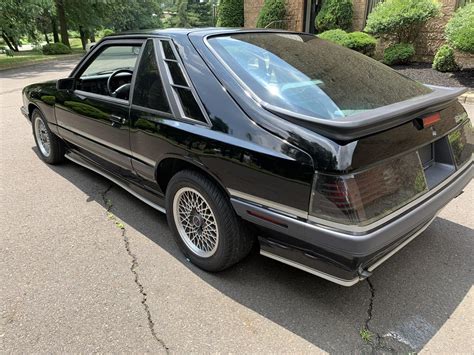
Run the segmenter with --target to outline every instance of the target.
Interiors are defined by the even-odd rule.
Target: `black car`
[[[370,58],[308,34],[280,31],[220,29],[172,29],[121,34],[105,37],[83,58],[68,78],[28,86],[23,91],[23,114],[30,120],[40,156],[46,163],[55,164],[66,158],[104,176],[161,212],[166,212],[169,224],[181,249],[193,263],[208,271],[223,270],[245,257],[256,244],[262,254],[348,287],[369,276],[375,268],[421,233],[449,201],[457,196],[472,178],[473,131],[467,113],[456,99],[465,89],[428,86],[411,80]]]

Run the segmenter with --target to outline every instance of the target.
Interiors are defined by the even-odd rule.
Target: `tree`
[[[155,0],[142,0],[138,1],[120,0],[115,0],[111,3],[107,2],[109,5],[108,14],[103,24],[104,27],[113,29],[117,32],[151,28],[161,28],[163,25],[160,20],[162,10],[159,2]]]
[[[265,0],[264,4],[260,11],[257,21],[256,27],[263,28],[276,23],[283,20],[285,16],[286,11],[285,4],[284,0]]]
[[[213,25],[213,19],[212,8],[213,4],[209,1],[210,2],[195,2],[188,4],[188,17],[190,26],[195,27],[205,27]]]
[[[176,26],[179,27],[188,27],[190,26],[187,13],[188,9],[188,0],[177,0],[177,17],[176,15],[177,21]]]
[[[36,0],[2,0],[0,3],[0,28],[3,39],[11,51],[19,51],[20,38],[25,35],[30,35],[34,34],[35,28],[35,19],[41,11],[41,8]]]
[[[364,31],[377,36],[387,35],[395,37],[399,43],[413,43],[418,35],[421,26],[428,20],[436,16],[439,12],[439,3],[435,0],[385,0],[377,5],[368,17],[366,26]]]
[[[61,42],[69,47],[70,47],[68,32],[68,26],[66,16],[64,0],[55,0],[56,9],[58,18],[59,20],[59,24],[61,36]]]
[[[242,27],[244,24],[244,7],[243,0],[221,0],[218,10],[218,15],[217,26],[222,27]]]
[[[323,2],[323,3],[320,11],[316,17],[315,21],[316,23],[316,29],[320,32],[335,29],[341,29],[347,31],[351,30],[352,24],[353,13],[353,9],[352,0],[327,0]]]

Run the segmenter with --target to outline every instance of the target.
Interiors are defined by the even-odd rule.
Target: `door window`
[[[158,68],[154,48],[153,40],[148,40],[145,46],[138,68],[133,95],[133,104],[144,107],[168,113],[171,113],[170,107],[166,96],[160,74]]]
[[[131,81],[136,62],[140,51],[141,44],[135,44],[133,45],[113,45],[104,47],[96,57],[83,70],[76,88],[79,90],[128,100],[128,96]],[[114,74],[117,70],[121,70],[121,72]]]

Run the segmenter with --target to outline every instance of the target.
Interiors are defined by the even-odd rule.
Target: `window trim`
[[[158,65],[161,73],[162,71],[166,74],[162,76],[165,86],[165,90],[169,96],[173,97],[173,100],[170,100],[170,105],[172,101],[176,110],[174,113],[175,118],[184,121],[211,127],[212,123],[207,113],[189,76],[173,41],[171,38],[154,38],[155,44],[155,49],[157,53],[159,61]],[[200,110],[206,122],[191,118],[186,116],[182,107],[181,100],[174,87],[180,87],[190,91]],[[176,62],[179,66],[188,85],[187,87],[180,85],[174,84],[170,71],[166,63],[167,61],[172,62]],[[165,56],[164,49],[161,43],[163,41],[169,43],[176,59],[167,59]]]

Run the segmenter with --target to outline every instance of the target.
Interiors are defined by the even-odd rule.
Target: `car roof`
[[[204,37],[209,35],[224,34],[244,32],[269,32],[267,33],[276,32],[290,32],[282,30],[262,29],[255,29],[237,28],[215,27],[207,27],[205,28],[178,28],[156,29],[152,29],[138,30],[128,31],[110,35],[110,37],[118,38],[122,38],[137,37],[146,38],[156,36],[167,36],[174,37],[187,36],[192,33]]]

